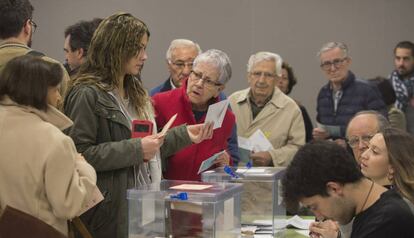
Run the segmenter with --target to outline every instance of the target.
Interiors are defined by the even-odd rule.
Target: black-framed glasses
[[[193,63],[192,61],[190,62],[179,61],[171,62],[170,60],[170,64],[171,64],[180,69],[184,69],[185,67],[189,67],[191,69],[193,67]]]
[[[264,78],[268,79],[272,78],[276,78],[276,76],[278,75],[274,74],[268,72],[258,71],[254,71],[250,73],[253,77],[257,79],[263,76]]]
[[[29,19],[30,23],[32,26],[32,33],[36,33],[35,32],[37,28],[37,24],[31,19]]]
[[[326,71],[330,70],[333,65],[336,69],[340,67],[341,65],[342,67],[343,62],[347,60],[348,59],[346,56],[345,58],[339,59],[335,59],[331,61],[326,61],[321,63],[320,67],[324,70]]]
[[[375,135],[364,135],[362,136],[356,136],[349,138],[346,139],[347,142],[351,148],[354,148],[358,146],[361,142],[365,145],[368,146],[368,145],[370,141],[373,137]]]
[[[194,77],[195,80],[198,81],[202,80],[202,81],[206,87],[213,88],[216,86],[220,86],[223,84],[219,83],[218,83],[205,77],[204,78],[202,73],[200,73],[196,72],[192,70],[191,73]]]

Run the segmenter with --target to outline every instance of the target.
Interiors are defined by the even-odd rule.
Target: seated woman
[[[177,117],[172,126],[178,126],[183,124],[187,124],[191,125],[204,122],[208,108],[210,105],[219,101],[218,96],[230,79],[231,75],[231,64],[227,55],[222,51],[212,49],[201,54],[194,60],[193,69],[188,79],[181,88],[158,94],[153,97],[157,126],[161,129],[173,115],[177,114]],[[227,139],[230,137],[232,129],[235,123],[235,116],[228,108],[221,127],[214,130],[213,139],[204,141],[199,144],[190,146],[184,149],[167,159],[167,167],[164,175],[166,179],[185,180],[200,180],[200,175],[197,173],[202,162],[213,155],[227,148]],[[226,151],[216,161],[216,165],[226,165],[230,164],[230,158]]]
[[[296,77],[295,77],[293,69],[288,63],[284,62],[282,64],[282,77],[278,78],[276,86],[284,93],[288,96],[292,90],[294,85],[296,85],[297,81]],[[313,127],[312,122],[306,108],[297,101],[296,102],[300,109],[302,113],[303,121],[304,121],[306,138],[306,143],[312,140],[312,133]]]
[[[72,122],[55,108],[61,98],[58,88],[63,78],[63,72],[60,65],[48,62],[36,57],[26,55],[15,58],[7,63],[0,77],[0,149],[1,153],[0,162],[0,215],[7,205],[29,214],[47,223],[66,236],[68,235],[67,221],[78,215],[82,209],[90,199],[96,183],[96,175],[94,170],[77,151],[71,138],[60,131],[71,126]]]
[[[362,155],[361,166],[361,172],[366,176],[370,178],[375,182],[388,188],[394,188],[404,197],[414,204],[414,137],[406,132],[393,128],[386,128],[383,133],[378,133],[371,139],[369,147]]]

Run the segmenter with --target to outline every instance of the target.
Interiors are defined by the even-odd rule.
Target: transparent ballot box
[[[286,209],[282,202],[280,187],[280,181],[285,171],[285,167],[262,167],[240,168],[234,168],[226,167],[231,171],[219,168],[202,173],[202,181],[207,182],[226,182],[239,184],[243,184],[243,192],[241,198],[241,220],[242,226],[257,226],[256,234],[270,234],[274,236],[283,236],[285,232],[287,223]]]
[[[154,237],[160,238],[191,237],[224,237],[239,237],[241,225],[240,220],[241,213],[240,208],[240,202],[242,189],[242,185],[231,183],[211,183],[188,181],[163,180],[159,183],[151,184],[128,190],[127,194],[128,204],[128,208],[129,238]]]

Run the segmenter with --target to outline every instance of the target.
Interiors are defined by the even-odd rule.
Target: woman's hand
[[[187,125],[187,131],[192,142],[197,144],[201,142],[206,139],[211,139],[213,135],[213,122],[208,122],[208,123],[192,125]]]
[[[315,238],[337,238],[338,236],[339,229],[339,225],[335,222],[331,220],[325,220],[327,221],[319,222],[312,222],[309,228],[310,232],[310,237]]]
[[[227,165],[230,165],[230,156],[227,152],[226,150],[224,153],[220,154],[218,158],[216,159],[214,163],[218,166],[221,167],[223,167]]]
[[[147,136],[141,139],[142,150],[144,162],[148,162],[150,160],[155,156],[159,149],[162,145],[164,141],[164,137],[160,137],[159,135],[149,135],[151,136]]]

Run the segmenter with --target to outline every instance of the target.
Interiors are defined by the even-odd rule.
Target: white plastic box
[[[240,184],[210,183],[187,181],[164,180],[159,183],[139,187],[136,189],[130,189],[127,194],[129,215],[129,238],[158,237],[174,238],[177,237],[215,237],[219,238],[234,237],[240,237],[240,218],[241,214],[240,209],[240,203],[242,188]],[[186,192],[188,199],[184,200],[174,197]]]
[[[243,191],[241,201],[241,221],[242,225],[257,225],[261,228],[255,234],[270,234],[274,236],[283,236],[286,230],[285,227],[287,219],[286,214],[286,209],[282,202],[280,191],[280,181],[285,171],[285,167],[253,167],[249,169],[245,168],[232,168],[236,176],[231,176],[222,169],[224,168],[217,168],[213,170],[207,171],[202,174],[202,181],[207,182],[227,182],[239,184],[243,184]]]

